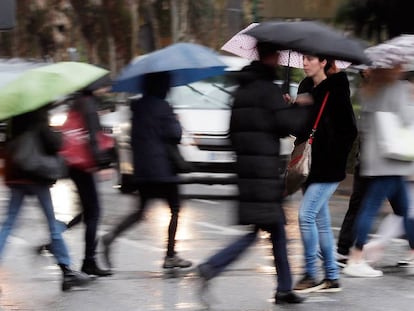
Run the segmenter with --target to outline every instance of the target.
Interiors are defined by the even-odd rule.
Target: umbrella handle
[[[289,50],[288,57],[288,64],[286,68],[285,69],[285,80],[283,84],[282,85],[282,90],[283,94],[289,94],[290,96],[290,86],[289,88],[290,82],[290,62],[291,50]]]

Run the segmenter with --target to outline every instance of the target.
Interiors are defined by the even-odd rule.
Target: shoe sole
[[[347,272],[344,268],[343,272],[344,274],[352,277],[367,278],[371,278],[382,277],[383,275],[383,273],[379,274],[366,275],[349,272]]]
[[[323,288],[324,284],[321,284],[310,288],[302,289],[294,289],[295,292],[300,293],[308,293],[315,292]]]
[[[342,291],[342,288],[328,288],[324,289],[321,289],[316,291],[316,292],[323,293],[333,293]]]

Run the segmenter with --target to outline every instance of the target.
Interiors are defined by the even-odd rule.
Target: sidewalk
[[[116,268],[112,277],[96,279],[88,288],[64,293],[60,291],[60,272],[56,267],[52,257],[38,256],[33,253],[33,246],[44,238],[43,233],[24,225],[42,217],[37,208],[32,208],[29,202],[20,218],[20,231],[14,235],[0,269],[0,310],[67,311],[83,310],[94,311],[190,311],[205,310],[198,297],[199,280],[195,271],[191,270],[174,275],[164,273],[161,267],[164,254],[163,228],[158,222],[160,218],[147,221],[128,234],[120,237],[114,247],[114,263]],[[351,278],[341,274],[342,291],[338,293],[311,293],[304,304],[284,306],[274,305],[272,300],[276,284],[270,246],[264,233],[261,238],[239,261],[234,264],[221,276],[211,282],[212,304],[210,310],[225,311],[265,311],[284,310],[329,311],[343,310],[362,311],[411,311],[414,304],[414,270],[396,267],[396,262],[405,255],[407,241],[393,239],[379,265],[384,272],[384,277],[372,279]],[[243,229],[236,226],[227,226],[220,236],[207,230],[231,222],[233,202],[220,202],[216,205],[191,200],[185,202],[186,207],[181,220],[186,238],[179,237],[179,251],[183,257],[192,259],[196,265],[240,234]],[[299,200],[293,199],[287,205],[289,224],[287,232],[289,240],[289,254],[295,281],[301,277],[303,260],[301,251],[300,236],[295,225]],[[105,215],[100,234],[107,231],[116,221],[116,214],[121,214],[128,198],[106,187],[102,198],[116,213]],[[83,251],[83,229],[80,225],[64,235],[71,252],[75,268],[79,268]],[[346,210],[348,199],[347,195],[334,195],[331,204],[334,234]],[[199,221],[207,221],[204,216],[198,218],[194,216],[205,210],[216,214],[216,221],[201,227]],[[163,206],[155,206],[152,211],[157,215],[163,215]],[[0,192],[4,202],[7,189],[0,186]]]

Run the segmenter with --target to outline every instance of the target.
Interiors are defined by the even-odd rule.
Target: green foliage
[[[414,33],[414,23],[412,23],[412,1],[406,0],[346,0],[338,9],[336,17],[336,22],[353,25],[355,34],[362,37],[376,42],[380,42],[403,33]]]

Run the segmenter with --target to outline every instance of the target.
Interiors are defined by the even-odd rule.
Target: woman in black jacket
[[[63,275],[62,290],[67,290],[74,286],[85,284],[90,280],[87,276],[75,271],[70,268],[70,257],[67,249],[56,221],[50,192],[50,188],[55,182],[55,181],[26,171],[16,164],[11,153],[6,152],[5,171],[5,181],[11,192],[11,196],[8,205],[8,209],[7,216],[1,228],[0,235],[0,257],[2,253],[7,239],[13,228],[18,215],[21,209],[24,197],[28,195],[36,195],[47,219],[51,240],[51,251],[55,257]],[[48,123],[48,113],[46,107],[38,110],[17,116],[11,119],[8,125],[8,145],[13,143],[16,138],[28,131],[36,131],[39,136],[42,149],[50,156],[56,155],[61,146],[62,142],[61,136],[57,133],[50,130]]]
[[[307,77],[300,83],[299,94],[309,93],[314,103],[308,107],[311,115],[306,131],[297,137],[297,144],[308,139],[324,98],[328,93],[328,98],[313,140],[312,149],[312,162],[309,176],[304,187],[304,196],[299,211],[299,224],[304,247],[305,275],[295,286],[295,290],[301,292],[310,292],[314,291],[333,292],[342,290],[339,283],[339,273],[335,258],[334,241],[330,219],[329,207],[328,203],[330,198],[338,186],[340,181],[345,179],[347,158],[357,134],[356,124],[350,98],[349,82],[344,72],[336,72],[329,75],[329,71],[335,71],[334,62],[321,57],[304,55],[304,70]],[[321,282],[317,281],[317,254],[319,247],[324,261],[325,276]]]

